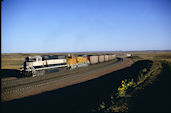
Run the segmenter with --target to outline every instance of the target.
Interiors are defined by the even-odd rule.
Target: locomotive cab
[[[66,57],[67,63],[67,65],[69,69],[75,69],[77,66],[77,60],[75,56],[73,55],[68,54],[67,59]]]

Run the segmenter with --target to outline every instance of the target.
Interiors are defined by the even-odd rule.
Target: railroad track
[[[64,70],[63,70],[59,72],[46,74],[46,75],[34,77],[26,77],[13,80],[2,80],[2,89],[10,88],[11,87],[15,87],[26,84],[30,84],[36,82],[40,82],[45,80],[57,78],[59,77],[59,78],[67,75],[76,73],[81,72],[79,73],[85,72],[89,70],[91,68],[92,69],[99,68],[103,65],[104,66],[110,65],[112,64],[121,61],[118,59],[116,60],[115,60],[99,64],[90,65],[90,68],[89,67],[84,68],[86,67],[84,67],[73,70],[66,70],[64,73]]]
[[[76,70],[71,71],[66,71],[65,73],[61,72],[54,73],[48,74],[44,76],[33,77],[17,79],[16,80],[2,81],[2,87],[1,92],[2,100],[7,100],[2,98],[5,98],[11,97],[14,95],[20,95],[29,90],[31,90],[29,91],[36,89],[34,90],[41,88],[41,87],[45,87],[62,83],[70,81],[84,77],[86,77],[92,74],[93,73],[97,72],[104,71],[110,67],[115,66],[124,61],[121,59],[116,60],[118,61],[112,61],[106,62],[102,64],[92,65],[88,67],[80,68]]]

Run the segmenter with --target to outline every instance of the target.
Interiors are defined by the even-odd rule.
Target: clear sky
[[[67,52],[90,51],[114,51],[121,50],[125,51],[130,50],[171,50],[171,0],[3,0],[2,4],[1,13],[1,34],[1,43],[2,53],[16,53],[39,52]]]

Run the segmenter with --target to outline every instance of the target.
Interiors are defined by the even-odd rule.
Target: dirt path
[[[42,93],[43,92],[49,91],[61,88],[71,85],[86,81],[92,79],[102,76],[105,74],[110,73],[117,70],[122,69],[129,66],[133,63],[131,60],[127,59],[126,58],[123,62],[115,63],[112,64],[107,66],[103,66],[103,65],[99,68],[98,68],[91,70],[92,69],[85,70],[88,72],[82,73],[83,72],[79,73],[79,71],[76,75],[76,73],[68,75],[69,76],[58,79],[52,79],[49,81],[44,81],[40,83],[39,84],[35,83],[31,85],[24,86],[20,86],[20,88],[17,87],[15,91],[15,92],[2,93],[2,99],[3,101],[7,101],[19,98],[21,98],[33,95]],[[10,91],[12,91],[11,89]]]

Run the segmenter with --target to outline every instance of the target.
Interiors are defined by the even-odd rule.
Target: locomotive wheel
[[[32,73],[32,77],[34,77],[38,76],[38,71],[33,71]]]
[[[45,70],[42,70],[42,75],[45,75]]]
[[[33,76],[32,75],[32,73],[30,72],[23,72],[23,74],[27,77]]]

